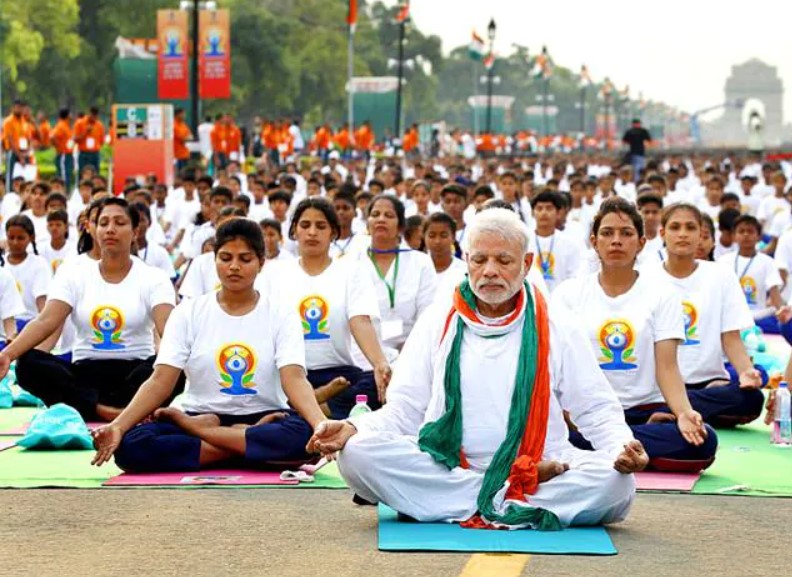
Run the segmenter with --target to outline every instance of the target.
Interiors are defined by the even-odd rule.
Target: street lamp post
[[[604,116],[605,128],[606,147],[609,151],[611,147],[610,104],[611,106],[611,93],[612,87],[609,78],[605,78],[602,91],[605,105],[605,112]]]
[[[404,48],[405,38],[406,18],[400,22],[399,29],[398,52],[397,75],[398,79],[396,101],[396,112],[394,124],[394,139],[400,139],[401,121],[402,95],[402,88],[404,69]]]
[[[494,61],[493,59],[488,71],[487,98],[486,132],[491,134],[492,100],[493,79],[494,71]],[[494,19],[491,19],[487,29],[490,48],[490,57],[494,59],[494,43],[496,31],[496,25]]]
[[[580,131],[581,135],[584,135],[586,131],[585,129],[586,113],[585,111],[586,103],[587,90],[585,85],[581,87],[580,98]]]

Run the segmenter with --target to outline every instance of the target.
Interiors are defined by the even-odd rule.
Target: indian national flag
[[[472,59],[476,60],[480,60],[484,57],[485,47],[484,41],[474,30],[472,33],[472,37],[471,41],[469,45],[469,54]]]
[[[399,11],[398,11],[395,19],[397,23],[402,23],[409,19],[409,1],[407,0],[402,3],[399,7]]]
[[[484,57],[483,62],[485,69],[489,70],[494,66],[495,60],[495,56],[493,52],[490,52]]]
[[[543,47],[542,52],[534,60],[534,64],[531,73],[534,78],[549,78],[552,74],[552,65],[546,47]]]

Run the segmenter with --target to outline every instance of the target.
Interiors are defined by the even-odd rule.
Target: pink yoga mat
[[[6,449],[8,449],[16,445],[16,441],[14,440],[6,440],[4,441],[0,441],[0,451],[2,451]]]
[[[665,491],[691,491],[693,487],[700,477],[700,473],[679,473],[648,471],[640,472],[635,475],[638,490]]]
[[[21,426],[11,429],[0,431],[0,436],[20,436],[25,435],[30,425],[29,423],[28,423]],[[96,422],[90,422],[86,423],[89,430],[94,430],[108,423]]]
[[[281,480],[279,472],[268,472],[241,470],[212,470],[200,472],[136,474],[121,474],[104,482],[103,486],[183,486],[206,485],[299,485],[299,480]]]

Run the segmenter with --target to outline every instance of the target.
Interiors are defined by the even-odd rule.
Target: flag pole
[[[348,60],[347,64],[348,72],[348,78],[347,93],[348,91],[347,105],[348,109],[347,114],[349,129],[352,133],[354,130],[354,118],[353,101],[354,97],[353,86],[354,64],[354,40],[355,24],[350,24],[349,28],[348,43]]]
[[[479,134],[478,107],[477,105],[478,101],[478,77],[477,62],[475,58],[472,59],[473,83],[473,103],[472,107],[473,111],[473,135],[476,136]]]

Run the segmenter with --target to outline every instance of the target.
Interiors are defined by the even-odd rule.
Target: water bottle
[[[775,411],[772,438],[772,443],[777,446],[788,446],[792,445],[792,400],[787,382],[781,382],[776,394]]]
[[[356,404],[351,410],[349,414],[350,417],[353,417],[371,412],[371,408],[367,405],[368,397],[367,395],[356,395]]]

